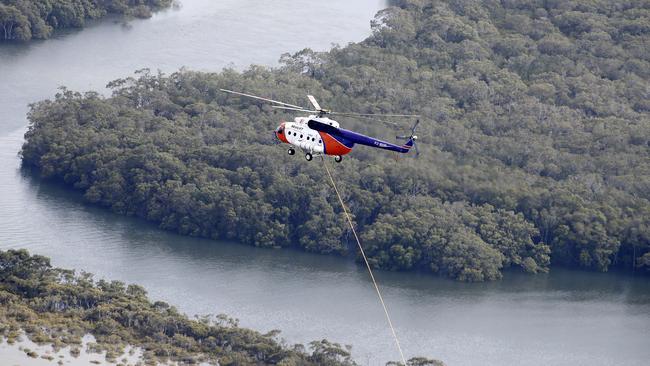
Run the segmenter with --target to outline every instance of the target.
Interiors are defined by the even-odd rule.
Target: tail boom
[[[347,140],[353,142],[353,143],[372,147],[386,150],[393,151],[400,153],[408,153],[413,146],[414,142],[414,138],[410,138],[406,143],[402,145],[398,145],[381,140],[351,131],[343,129],[338,129],[341,136]]]
[[[308,124],[309,127],[319,132],[324,144],[325,154],[330,155],[343,155],[349,153],[355,144],[358,144],[401,153],[408,153],[413,146],[416,138],[415,136],[411,136],[405,144],[399,145],[391,143],[352,131],[331,126],[317,121],[311,120]]]

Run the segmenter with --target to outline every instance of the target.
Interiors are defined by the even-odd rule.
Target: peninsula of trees
[[[52,267],[48,258],[30,254],[24,250],[0,251],[0,338],[5,338],[11,345],[24,333],[33,341],[40,344],[50,344],[57,348],[69,346],[78,347],[84,335],[91,334],[97,339],[96,351],[106,351],[107,360],[115,363],[126,345],[141,347],[146,364],[171,361],[186,364],[205,362],[222,365],[301,365],[352,366],[357,364],[350,358],[350,349],[325,340],[311,342],[308,349],[301,345],[288,346],[278,340],[278,331],[261,334],[255,331],[239,327],[236,321],[225,316],[188,318],[166,303],[161,301],[151,302],[147,297],[145,289],[137,285],[127,285],[118,281],[94,280],[92,274],[82,273]],[[442,366],[442,362],[416,357],[408,361],[408,366]]]
[[[33,39],[48,39],[56,29],[65,28],[82,28],[88,20],[101,18],[109,14],[122,15],[143,18],[151,17],[152,12],[168,7],[172,4],[172,0],[0,0],[0,41],[27,41]]]
[[[167,76],[142,70],[134,76],[110,82],[112,97],[63,90],[53,99],[34,104],[29,114],[30,126],[22,153],[25,165],[36,167],[44,177],[60,180],[81,191],[89,202],[106,206],[118,213],[142,217],[158,223],[161,228],[193,236],[234,239],[261,247],[298,247],[311,252],[345,255],[356,253],[342,215],[319,160],[309,163],[276,145],[271,132],[281,120],[293,117],[257,102],[220,93],[219,88],[240,90],[304,105],[306,93],[316,95],[323,105],[338,111],[421,113],[420,157],[411,160],[360,146],[334,170],[372,265],[389,270],[425,270],[462,280],[475,281],[498,279],[503,268],[515,268],[531,273],[548,271],[550,264],[605,271],[614,266],[642,272],[650,268],[650,9],[644,1],[468,1],[397,0],[372,22],[372,35],[362,42],[320,53],[307,49],[293,55],[284,55],[276,68],[252,67],[243,72],[202,73],[183,70]],[[339,120],[345,127],[388,139],[404,130],[378,122]]]

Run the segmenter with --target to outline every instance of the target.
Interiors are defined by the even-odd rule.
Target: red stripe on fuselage
[[[324,132],[319,132],[324,145],[324,150],[326,155],[345,155],[352,151],[352,149],[346,146],[340,142],[330,135]]]

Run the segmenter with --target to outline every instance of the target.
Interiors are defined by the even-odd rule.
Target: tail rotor
[[[420,122],[419,118],[411,129],[411,133],[410,135],[406,135],[396,136],[397,139],[404,140],[408,140],[407,143],[408,145],[411,141],[416,153],[416,157],[420,155],[416,142],[417,138],[419,138],[415,134],[417,128]]]

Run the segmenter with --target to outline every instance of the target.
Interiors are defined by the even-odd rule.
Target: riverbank
[[[355,365],[350,356],[349,348],[324,340],[310,342],[308,349],[300,345],[286,346],[275,330],[265,334],[239,327],[238,321],[225,315],[209,316],[197,316],[194,321],[166,302],[149,300],[145,289],[137,285],[128,285],[118,281],[94,280],[92,274],[60,269],[51,266],[48,258],[30,254],[23,250],[0,251],[0,336],[6,338],[8,344],[20,343],[23,331],[31,342],[41,345],[51,344],[54,353],[69,346],[71,355],[80,354],[80,346],[105,355],[106,361],[115,363],[121,360],[131,347],[142,352],[142,359],[146,364],[160,362],[203,363],[225,365],[295,364],[306,365]],[[49,360],[55,360],[52,354],[39,355],[34,349],[22,347],[27,357],[36,358],[44,356]],[[439,362],[419,358],[409,361],[409,365],[443,365]],[[90,334],[96,339],[89,347],[82,339]]]
[[[154,12],[171,7],[173,0],[146,0],[135,3],[109,0],[105,1],[81,1],[73,0],[67,3],[62,2],[46,3],[41,4],[36,2],[27,0],[14,2],[12,1],[0,3],[0,24],[4,30],[0,35],[0,42],[25,42],[34,39],[49,39],[57,30],[73,28],[83,28],[88,21],[97,20],[110,15],[137,18],[150,18]]]

